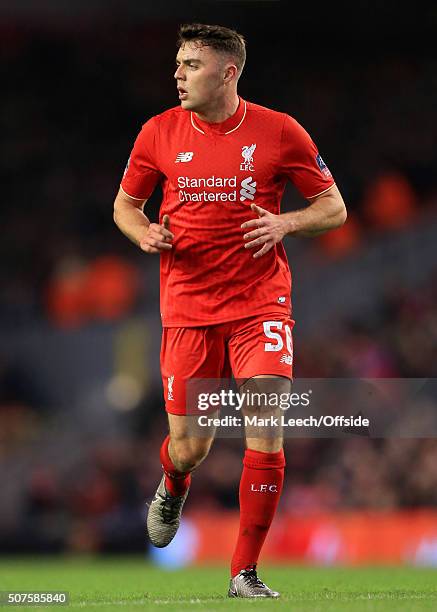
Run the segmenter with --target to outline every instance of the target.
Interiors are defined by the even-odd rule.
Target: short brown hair
[[[188,41],[197,41],[205,46],[209,46],[222,53],[232,56],[240,74],[243,69],[246,58],[245,40],[243,36],[235,31],[223,26],[194,23],[192,24],[184,24],[180,26],[178,37],[177,46],[179,47]]]

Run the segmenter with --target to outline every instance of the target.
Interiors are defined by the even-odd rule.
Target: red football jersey
[[[222,123],[214,124],[203,122],[193,113],[177,107],[168,110],[145,123],[135,142],[121,185],[126,195],[143,200],[149,198],[157,183],[162,182],[163,198],[160,209],[160,223],[164,214],[170,215],[170,229],[174,233],[173,248],[160,254],[161,296],[161,318],[164,327],[184,327],[216,324],[262,314],[291,315],[291,276],[283,244],[278,242],[265,256],[255,259],[252,254],[261,248],[245,249],[241,223],[258,216],[249,208],[253,202],[275,214],[280,214],[280,203],[287,180],[291,180],[305,198],[316,196],[333,186],[334,180],[307,132],[290,116],[240,99],[239,107],[234,115]]]

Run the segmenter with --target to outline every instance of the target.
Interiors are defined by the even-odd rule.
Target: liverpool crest
[[[253,156],[257,145],[253,144],[249,146],[247,145],[242,147],[242,156],[244,160],[240,165],[240,170],[254,172],[253,160]]]

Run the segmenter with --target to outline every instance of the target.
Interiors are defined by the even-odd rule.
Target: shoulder
[[[153,116],[147,123],[153,122],[155,126],[164,126],[174,122],[174,121],[185,120],[189,117],[189,113],[183,109],[179,105],[166,110],[159,114]]]
[[[160,134],[175,127],[179,123],[180,125],[180,120],[185,121],[189,114],[180,107],[175,107],[166,110],[159,114],[152,116],[142,124],[138,137],[140,140],[149,140],[158,138]]]
[[[248,116],[256,120],[267,121],[278,124],[282,126],[285,120],[288,115],[285,113],[271,109],[267,107],[253,103],[254,102],[247,101],[247,112]]]

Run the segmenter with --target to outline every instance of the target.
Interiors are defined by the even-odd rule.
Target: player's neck
[[[238,108],[239,104],[239,98],[236,92],[233,96],[220,101],[208,108],[199,112],[195,112],[196,117],[203,121],[210,123],[221,123],[225,121],[230,117],[234,115]]]

